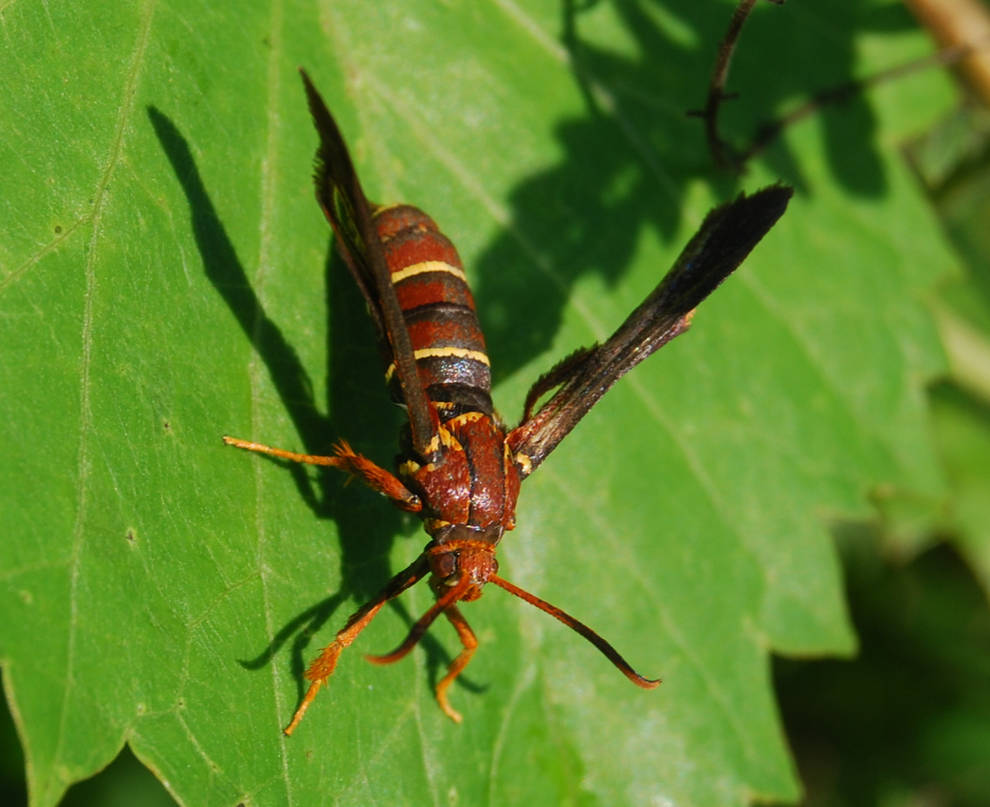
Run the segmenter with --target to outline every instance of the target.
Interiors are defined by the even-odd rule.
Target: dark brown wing
[[[390,348],[409,418],[413,445],[417,453],[426,459],[427,447],[434,435],[434,422],[426,394],[420,382],[410,339],[394,289],[384,254],[372,218],[372,205],[364,195],[339,128],[305,71],[300,69],[312,117],[321,141],[317,152],[314,178],[317,198],[336,235],[336,244],[365,298],[383,344]]]
[[[792,188],[775,185],[721,206],[710,212],[673,267],[657,287],[605,343],[579,350],[555,366],[536,382],[527,397],[523,422],[508,435],[510,449],[528,458],[530,465],[526,473],[533,471],[617,380],[656,350],[688,328],[693,311],[745,258],[783,213],[792,194]],[[556,388],[555,394],[533,415],[532,410],[539,398]]]

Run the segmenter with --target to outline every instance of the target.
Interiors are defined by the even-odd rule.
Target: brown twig
[[[718,116],[722,102],[737,97],[735,93],[727,93],[725,89],[731,60],[740,38],[743,26],[757,0],[739,0],[727,31],[720,44],[711,76],[705,107],[689,114],[703,119],[708,144],[714,163],[740,172],[751,159],[765,150],[785,129],[826,106],[842,103],[878,84],[935,66],[949,66],[962,63],[967,77],[985,99],[990,98],[990,68],[984,74],[973,54],[985,52],[990,66],[990,50],[986,47],[990,39],[990,21],[984,20],[984,27],[973,30],[962,25],[958,18],[943,14],[939,16],[933,9],[940,4],[934,0],[906,0],[917,15],[931,27],[936,37],[945,47],[933,54],[876,73],[863,79],[851,80],[816,92],[810,99],[783,116],[766,121],[758,127],[749,145],[742,149],[736,149],[719,133]],[[781,5],[784,0],[769,0]]]
[[[985,47],[990,41],[990,10],[985,3],[975,0],[905,0],[905,4],[929,31],[940,47],[947,50],[968,45],[970,49],[959,57],[959,72],[985,105],[990,106],[990,48]]]
[[[747,162],[767,148],[785,129],[826,106],[840,104],[876,85],[931,67],[954,65],[974,51],[974,45],[957,45],[894,67],[883,70],[861,79],[853,80],[817,91],[810,99],[783,116],[765,122],[759,126],[749,146],[737,153],[737,167],[741,169]]]
[[[720,136],[718,129],[718,113],[723,101],[736,96],[725,93],[725,88],[731,60],[741,35],[742,28],[757,0],[740,0],[734,12],[727,31],[720,43],[709,83],[709,89],[705,105],[702,110],[688,113],[704,120],[706,136],[714,162],[721,167],[731,167],[737,170],[742,166],[729,143]],[[781,5],[784,0],[769,0]]]

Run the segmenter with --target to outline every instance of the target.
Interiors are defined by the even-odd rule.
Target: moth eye
[[[456,575],[457,569],[457,557],[455,553],[443,554],[437,557],[434,569],[435,574],[442,579],[448,585],[452,585],[456,580],[451,579]]]

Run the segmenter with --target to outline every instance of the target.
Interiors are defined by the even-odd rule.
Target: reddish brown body
[[[400,205],[376,210],[373,218],[415,357],[421,385],[442,413],[456,414],[465,411],[478,411],[492,416],[491,376],[484,338],[476,314],[474,301],[456,249],[427,214],[412,206]],[[391,360],[390,345],[383,345],[389,365],[386,372],[394,399],[404,404]]]
[[[310,108],[321,139],[316,171],[317,197],[336,235],[336,245],[365,298],[377,330],[391,398],[406,407],[408,418],[395,475],[339,442],[333,456],[305,455],[225,436],[227,444],[296,461],[339,468],[359,478],[401,508],[419,515],[431,540],[417,559],[389,581],[379,595],[359,609],[307,670],[310,687],[285,732],[291,734],[319,690],[331,677],[340,655],[388,601],[427,576],[437,601],[411,629],[405,641],[390,654],[368,658],[379,664],[402,659],[441,613],[452,623],[464,648],[435,688],[438,703],[448,716],[460,722],[460,715],[449,706],[446,691],[474,654],[478,642],[456,603],[477,599],[490,582],[548,613],[589,640],[633,683],[649,689],[661,681],[642,677],[598,634],[561,610],[499,577],[495,550],[505,531],[513,529],[520,484],[623,374],[687,328],[695,307],[730,274],[784,211],[791,190],[773,186],[712,211],[662,282],[605,343],[577,351],[542,376],[530,390],[521,424],[508,431],[492,405],[490,366],[473,299],[456,250],[428,215],[411,206],[377,207],[366,200],[335,121],[303,72]],[[536,410],[537,401],[548,394],[550,398]]]
[[[409,336],[421,386],[427,393],[438,431],[428,451],[434,457],[423,465],[410,450],[398,466],[398,476],[423,504],[422,515],[427,532],[439,543],[444,543],[452,525],[462,525],[477,533],[478,539],[496,545],[504,529],[512,529],[521,471],[508,452],[505,427],[494,412],[490,392],[490,368],[474,303],[457,251],[428,215],[408,205],[378,209],[373,215],[395,293]],[[394,400],[405,404],[386,343],[386,374]]]

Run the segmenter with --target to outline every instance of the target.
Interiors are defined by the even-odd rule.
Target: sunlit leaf
[[[155,4],[139,4],[7,4],[0,61],[4,236],[0,245],[0,438],[6,454],[0,473],[5,540],[0,541],[0,656],[37,806],[55,804],[67,786],[107,765],[126,741],[183,804],[563,803],[725,805],[798,794],[770,690],[768,653],[849,653],[854,647],[826,522],[831,515],[867,513],[866,491],[883,482],[936,496],[941,484],[925,430],[923,383],[943,362],[922,296],[953,265],[896,145],[952,99],[945,77],[923,73],[810,119],[758,160],[741,183],[712,169],[699,122],[684,113],[701,105],[716,44],[732,4],[430,3]],[[501,411],[514,422],[529,384],[558,357],[607,334],[645,296],[714,203],[779,179],[799,188],[790,210],[741,270],[700,309],[691,330],[619,384],[527,483],[500,557],[504,575],[589,622],[641,670],[666,681],[656,692],[637,691],[575,634],[497,590],[466,609],[482,645],[452,699],[466,721],[456,727],[434,705],[431,687],[458,646],[442,624],[409,661],[370,668],[360,654],[389,650],[431,600],[425,586],[384,611],[354,646],[291,740],[280,733],[300,698],[303,668],[352,611],[421,550],[425,537],[374,495],[335,476],[282,466],[223,447],[223,432],[317,452],[339,437],[388,465],[399,415],[386,403],[372,332],[311,194],[310,171],[315,142],[295,68],[306,64],[344,128],[370,196],[422,205],[460,247],[487,332]],[[727,114],[729,136],[742,140],[758,120],[826,85],[924,53],[931,47],[898,7],[845,0],[821,9],[764,6],[746,31],[730,87],[744,92]]]

